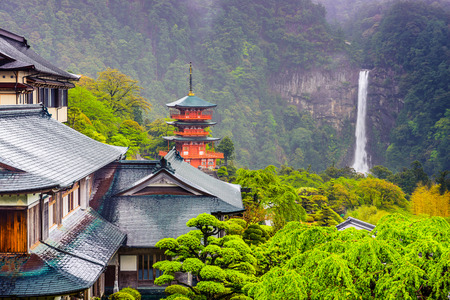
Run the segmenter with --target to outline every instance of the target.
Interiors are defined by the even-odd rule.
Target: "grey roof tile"
[[[368,231],[372,231],[375,227],[375,225],[368,223],[352,217],[348,217],[345,221],[335,226],[340,231],[345,229],[351,227],[358,229],[364,229]]]
[[[202,213],[225,212],[231,212],[236,211],[236,207],[230,205],[216,197],[198,196],[153,195],[151,196],[124,196],[108,198],[100,213],[109,221],[120,228],[123,232],[127,234],[127,240],[126,245],[130,247],[153,247],[160,239],[171,237],[175,238],[193,229],[186,226],[187,221]]]
[[[168,237],[175,237],[188,232],[191,228],[186,227],[186,222],[202,213],[230,213],[243,210],[241,194],[239,185],[231,184],[216,179],[193,167],[184,161],[175,150],[171,150],[165,157],[168,163],[167,169],[173,172],[174,177],[192,187],[206,192],[211,196],[181,195],[114,196],[119,192],[134,186],[144,178],[148,178],[159,171],[162,164],[157,161],[121,161],[118,165],[112,185],[99,207],[99,212],[107,220],[121,229],[127,236],[127,247],[153,247],[160,239]]]
[[[30,175],[23,175],[13,174],[3,170],[0,174],[0,192],[28,190],[30,188],[43,188],[53,183],[57,186],[64,187],[68,186],[108,164],[118,159],[126,152],[126,148],[108,145],[96,141],[72,129],[65,125],[42,114],[42,108],[38,105],[31,105],[17,106],[0,106],[0,162],[21,170]],[[27,177],[31,180],[29,184],[23,184]],[[38,180],[43,184],[39,186]]]
[[[69,80],[78,80],[79,76],[70,73],[62,70],[52,64],[44,59],[32,50],[26,42],[26,40],[20,41],[12,39],[0,34],[0,53],[11,59],[5,59],[0,65],[0,69],[10,70],[11,69],[32,68],[37,71]]]
[[[0,256],[0,296],[15,296],[20,297],[65,294],[83,290],[92,286],[103,271],[109,260],[123,243],[125,236],[118,228],[101,218],[95,211],[89,209],[85,211],[78,210],[66,221],[62,227],[55,229],[47,240],[34,248],[31,255],[22,255]]]
[[[240,185],[228,183],[217,179],[197,169],[184,161],[176,150],[172,149],[165,157],[165,158],[175,170],[176,174],[188,182],[201,186],[211,194],[219,198],[238,209],[243,209]]]
[[[215,107],[218,105],[206,101],[196,96],[186,96],[176,101],[166,104],[166,106],[171,107],[175,107],[175,108],[179,107],[190,108],[190,107],[195,108],[199,107],[206,108],[210,108]]]

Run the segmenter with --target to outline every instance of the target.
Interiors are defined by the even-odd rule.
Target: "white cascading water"
[[[358,99],[358,103],[357,120],[355,133],[356,139],[356,146],[353,165],[352,168],[354,168],[357,172],[365,174],[369,172],[368,157],[366,150],[366,145],[367,141],[366,134],[366,126],[367,104],[367,94],[368,86],[369,70],[361,70],[359,74]]]

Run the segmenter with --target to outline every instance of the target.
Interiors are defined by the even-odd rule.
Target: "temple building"
[[[217,164],[217,159],[224,159],[223,153],[216,152],[211,150],[207,150],[207,145],[219,140],[220,138],[208,137],[209,133],[204,129],[213,126],[217,123],[212,121],[213,108],[218,105],[210,103],[196,96],[192,90],[192,66],[190,66],[190,90],[188,95],[176,101],[166,104],[169,108],[171,118],[177,121],[167,122],[167,124],[175,126],[177,129],[174,136],[167,136],[163,138],[168,141],[175,141],[175,148],[179,152],[186,162],[197,168],[204,169],[214,169]],[[163,156],[168,153],[161,150],[160,155]]]
[[[42,105],[32,104],[24,105],[0,105],[0,298],[8,299],[53,297],[69,295],[79,298],[88,299],[92,296],[101,296],[104,292],[104,270],[127,236],[115,226],[103,219],[90,205],[91,198],[98,188],[93,184],[99,175],[98,171],[111,163],[122,160],[128,148],[107,145],[96,141],[51,118]]]
[[[154,285],[154,280],[163,273],[151,266],[156,262],[167,259],[163,251],[155,247],[156,243],[163,238],[175,238],[192,230],[186,226],[187,221],[202,213],[209,213],[222,220],[226,216],[230,216],[243,213],[244,209],[242,201],[240,186],[218,180],[185,162],[176,149],[171,149],[167,155],[160,160],[124,161],[117,162],[105,170],[105,175],[99,178],[98,186],[108,186],[102,196],[99,192],[90,204],[102,217],[127,235],[127,239],[118,252],[119,268],[112,264],[107,267],[105,275],[105,285],[110,291],[114,284],[116,270],[119,270],[118,277],[118,288],[132,287],[140,289],[159,288]],[[183,281],[189,278],[178,278]]]
[[[0,105],[41,104],[46,107],[53,118],[61,122],[67,122],[68,94],[68,89],[75,87],[73,82],[79,80],[80,76],[69,73],[58,68],[41,57],[33,51],[25,38],[0,28]]]
[[[220,219],[244,212],[240,186],[220,181],[199,170],[198,165],[206,166],[209,158],[213,159],[211,166],[215,166],[215,160],[224,156],[205,151],[205,144],[217,139],[207,138],[205,133],[188,134],[190,129],[205,132],[204,128],[211,125],[211,114],[206,111],[215,105],[189,94],[188,98],[172,105],[184,118],[177,119],[179,131],[177,149],[172,149],[160,160],[125,161],[127,148],[103,144],[88,137],[63,124],[67,113],[67,91],[79,77],[63,71],[52,65],[32,51],[24,38],[0,29],[0,299],[11,300],[89,299],[107,294],[129,286],[141,289],[154,288],[154,279],[162,274],[151,266],[154,262],[165,259],[163,252],[155,247],[156,241],[168,237],[176,237],[192,229],[185,226],[188,220],[202,213],[210,213]],[[186,152],[185,159],[196,159],[195,168],[180,156],[180,151]],[[187,150],[183,149],[185,135],[188,139]]]

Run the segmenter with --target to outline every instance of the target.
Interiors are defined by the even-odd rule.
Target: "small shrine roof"
[[[340,231],[345,229],[351,227],[358,229],[363,229],[368,231],[372,231],[375,227],[375,225],[368,223],[352,217],[348,217],[345,221],[335,226]]]
[[[206,101],[196,96],[186,96],[176,101],[166,104],[169,108],[176,108],[180,107],[181,108],[210,108],[215,107],[218,105]]]

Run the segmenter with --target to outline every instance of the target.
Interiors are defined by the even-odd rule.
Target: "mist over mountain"
[[[418,159],[430,175],[449,168],[450,98],[449,2],[445,1],[392,1],[308,0],[252,1],[172,0],[167,1],[122,0],[35,0],[19,1],[3,0],[0,9],[0,27],[26,37],[35,51],[63,69],[95,78],[97,73],[109,68],[116,69],[138,81],[144,89],[142,94],[152,105],[152,110],[144,118],[144,123],[167,117],[168,111],[164,104],[185,96],[188,91],[188,65],[192,60],[194,67],[194,91],[197,96],[216,104],[215,118],[218,123],[213,129],[213,135],[219,137],[229,136],[235,144],[237,164],[251,168],[287,164],[296,168],[310,168],[319,171],[330,165],[351,165],[354,151],[358,79],[360,68],[370,69],[368,94],[368,150],[372,165],[383,164],[394,170],[400,170]]]

